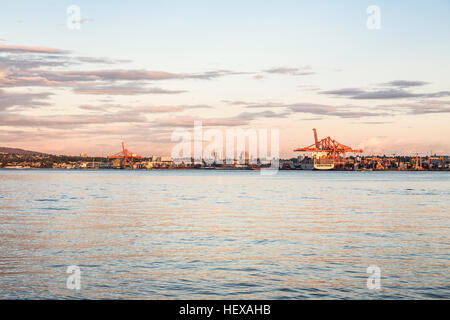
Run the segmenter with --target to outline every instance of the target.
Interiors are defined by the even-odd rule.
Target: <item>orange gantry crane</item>
[[[422,157],[419,157],[417,153],[416,156],[416,157],[412,159],[411,160],[412,168],[415,170],[423,170],[422,163]]]
[[[129,163],[132,168],[133,159],[141,159],[142,157],[129,151],[129,150],[124,147],[124,142],[122,142],[122,151],[112,155],[111,155],[106,158],[113,159],[123,159],[123,166],[125,169]]]
[[[330,137],[325,138],[319,141],[316,129],[313,129],[315,143],[307,147],[302,148],[298,148],[293,151],[298,152],[314,152],[314,163],[316,169],[320,169],[320,163],[327,163],[330,165],[330,169],[334,167],[343,166],[344,168],[346,161],[346,153],[362,153],[362,150],[356,150],[352,148],[342,144],[335,140]],[[329,169],[324,166],[323,169]]]

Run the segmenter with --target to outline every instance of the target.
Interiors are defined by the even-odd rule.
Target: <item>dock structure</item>
[[[355,149],[340,143],[329,136],[319,141],[318,139],[317,130],[314,128],[313,130],[315,143],[309,146],[295,149],[294,152],[312,152],[313,154],[314,168],[320,170],[328,170],[336,168],[345,168],[346,164],[346,153],[361,153],[364,151]]]
[[[217,159],[216,154],[213,159],[194,159],[193,157],[175,158],[168,156],[160,156],[156,155],[144,157],[129,151],[122,141],[122,151],[106,157],[89,156],[83,152],[78,156],[44,154],[40,153],[12,153],[0,152],[0,168],[9,169],[62,169],[66,170],[73,169],[125,169],[148,170],[177,169],[255,170],[272,167],[272,163],[277,163],[279,170],[338,170],[361,171],[450,171],[450,156],[444,155],[430,154],[426,156],[412,155],[394,155],[390,156],[370,155],[361,155],[362,151],[342,144],[330,137],[319,140],[317,134],[317,130],[313,128],[314,136],[314,143],[307,147],[294,149],[294,151],[304,153],[297,157],[291,158],[257,158],[256,163],[252,163],[248,153],[244,151],[239,159]],[[349,153],[357,153],[354,155],[346,156]]]
[[[129,150],[124,147],[124,142],[122,142],[122,151],[119,152],[115,154],[107,156],[108,159],[120,159],[121,161],[121,168],[129,168],[127,167],[133,168],[133,165],[134,159],[141,159],[142,157],[129,151]]]

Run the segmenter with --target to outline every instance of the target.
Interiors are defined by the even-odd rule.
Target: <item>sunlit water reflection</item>
[[[232,299],[375,298],[450,298],[450,172],[331,172],[283,171],[273,176],[263,176],[253,171],[105,171],[0,170],[0,298],[21,298]],[[375,264],[381,268],[381,290],[369,290],[366,285],[367,277],[366,268]],[[81,287],[79,291],[66,288],[67,268],[71,264],[81,268]]]

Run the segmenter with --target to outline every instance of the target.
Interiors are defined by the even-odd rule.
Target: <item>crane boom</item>
[[[317,163],[322,162],[327,163],[332,163],[334,167],[340,165],[345,166],[346,161],[345,154],[350,152],[353,153],[362,153],[363,151],[359,149],[354,149],[348,146],[342,144],[328,136],[329,137],[319,140],[317,135],[317,131],[314,127],[313,131],[314,133],[314,144],[306,147],[298,148],[293,151],[298,152],[314,152],[314,160],[315,162],[317,157]]]
[[[315,143],[316,148],[319,148],[319,144],[317,132],[315,128],[313,128]]]

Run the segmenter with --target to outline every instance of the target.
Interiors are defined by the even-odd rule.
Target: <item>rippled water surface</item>
[[[336,172],[282,171],[273,176],[263,176],[254,171],[181,170],[177,171],[113,171],[0,170],[0,298],[12,299],[23,298],[223,299],[388,298],[450,298],[450,172]],[[67,268],[71,264],[81,268],[81,289],[77,291],[66,288]],[[381,290],[369,290],[366,285],[368,276],[366,268],[376,264],[381,270]]]

